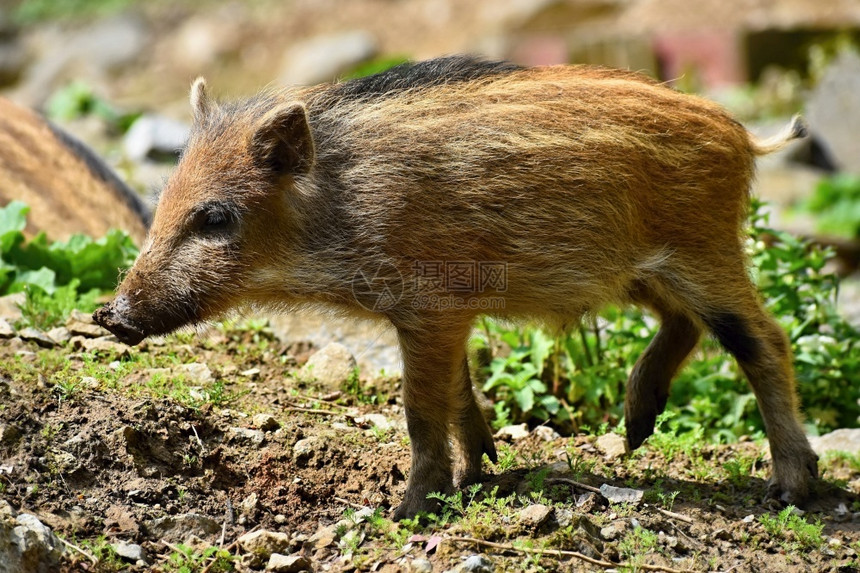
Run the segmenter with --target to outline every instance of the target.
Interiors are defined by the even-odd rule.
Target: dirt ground
[[[779,516],[780,506],[763,500],[770,466],[763,443],[748,440],[722,447],[656,434],[641,450],[624,456],[612,452],[613,435],[560,437],[549,428],[535,428],[518,437],[497,437],[499,463],[486,463],[482,486],[448,498],[436,520],[395,525],[388,518],[403,494],[410,456],[396,379],[363,381],[335,392],[301,380],[300,367],[316,349],[300,341],[283,343],[257,324],[216,328],[202,334],[179,334],[132,349],[114,343],[86,352],[81,337],[50,349],[15,338],[0,343],[0,483],[3,498],[17,511],[35,514],[65,540],[61,571],[248,571],[264,569],[268,555],[256,558],[238,538],[251,531],[279,532],[286,541],[278,551],[296,556],[292,571],[595,571],[854,571],[860,569],[860,463],[855,456],[828,456],[819,464],[823,476],[806,511]],[[141,545],[145,558],[135,563],[119,557],[111,547],[119,541]],[[630,503],[610,503],[603,485],[634,489]],[[216,560],[209,546],[225,548],[233,558]]]

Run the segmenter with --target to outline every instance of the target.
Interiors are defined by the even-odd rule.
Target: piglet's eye
[[[229,221],[228,217],[223,212],[211,212],[206,214],[202,228],[208,230],[217,230],[225,228],[228,225]]]
[[[238,218],[234,210],[229,205],[215,204],[207,205],[198,210],[194,218],[194,224],[199,232],[206,234],[227,232],[231,229]]]

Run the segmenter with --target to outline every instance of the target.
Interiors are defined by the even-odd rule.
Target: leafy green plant
[[[844,173],[839,173],[822,179],[817,185],[814,192],[799,208],[816,215],[816,227],[819,232],[848,237],[860,237],[860,175]]]
[[[209,547],[201,551],[183,544],[179,544],[174,547],[174,551],[168,557],[165,570],[177,573],[193,573],[201,570],[205,567],[207,571],[219,573],[223,572],[234,571],[233,557],[227,550],[214,547]]]
[[[124,112],[117,109],[95,93],[91,86],[83,82],[74,81],[52,94],[46,104],[46,110],[48,117],[54,120],[67,121],[91,115],[98,117],[114,130],[119,133],[125,133],[142,114],[138,112]]]
[[[625,535],[618,545],[618,551],[626,561],[625,565],[630,571],[634,572],[642,570],[645,554],[657,550],[658,535],[650,530],[640,526],[634,528]]]
[[[795,513],[796,507],[789,505],[778,513],[775,517],[769,514],[764,514],[760,516],[759,520],[769,535],[780,539],[789,547],[794,547],[806,550],[820,547],[824,542],[822,535],[824,525],[819,522],[810,523]]]
[[[81,235],[74,235],[66,241],[49,242],[45,234],[41,233],[28,242],[23,233],[29,208],[18,200],[0,209],[0,295],[24,291],[28,298],[22,306],[25,324],[45,328],[63,320],[74,307],[87,311],[94,309],[97,295],[115,288],[120,270],[131,265],[138,251],[129,236],[120,231],[112,230],[104,237],[97,240]]]

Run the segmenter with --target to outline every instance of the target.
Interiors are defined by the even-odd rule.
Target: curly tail
[[[781,132],[774,136],[761,140],[750,134],[750,141],[754,155],[765,155],[780,150],[789,144],[792,140],[803,138],[808,135],[808,129],[806,123],[800,115],[795,115],[792,119],[789,125],[784,128]]]

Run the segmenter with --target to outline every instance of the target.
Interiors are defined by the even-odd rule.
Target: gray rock
[[[190,131],[190,126],[185,123],[155,115],[143,115],[133,123],[123,139],[123,148],[126,155],[131,159],[139,162],[145,159],[167,160],[174,161],[178,156],[181,149],[185,147]]]
[[[252,515],[257,506],[258,502],[258,497],[256,493],[252,492],[241,501],[239,505],[241,513],[248,516]]]
[[[234,441],[238,443],[245,443],[256,447],[262,444],[265,440],[264,432],[260,430],[238,427],[230,427],[228,430],[228,436]]]
[[[811,130],[830,156],[841,169],[854,172],[860,172],[860,148],[857,144],[857,133],[860,133],[860,100],[857,96],[860,91],[860,55],[852,51],[841,52],[833,61],[813,91],[807,106],[807,115]]]
[[[612,432],[602,435],[597,438],[595,445],[604,455],[609,460],[617,459],[627,453],[627,446],[625,438],[615,433]]]
[[[506,426],[497,431],[496,437],[509,437],[510,439],[516,441],[528,437],[529,431],[527,424],[523,423],[521,424]]]
[[[611,503],[624,503],[637,504],[643,499],[644,491],[636,489],[615,487],[607,484],[602,484],[600,487],[601,494]]]
[[[0,318],[0,338],[7,339],[16,336],[16,332],[13,326],[4,318]]]
[[[31,327],[27,327],[18,331],[18,335],[23,341],[34,342],[39,346],[45,348],[51,348],[57,345],[55,341],[50,338],[43,332]]]
[[[294,461],[299,462],[312,456],[315,452],[325,450],[325,441],[321,438],[317,436],[312,436],[297,441],[293,447],[293,457]]]
[[[43,524],[32,514],[22,513],[13,519],[9,516],[0,518],[0,567],[5,567],[3,571],[13,572],[44,573],[57,570],[63,550],[63,546],[50,529]]]
[[[72,335],[66,327],[61,326],[52,329],[46,332],[46,335],[52,340],[59,345],[65,344],[67,342],[71,339]]]
[[[428,559],[422,558],[416,558],[409,563],[408,568],[409,573],[432,573],[433,569],[432,563]]]
[[[304,555],[285,555],[274,553],[270,557],[265,569],[267,571],[277,573],[297,573],[311,570],[311,563]]]
[[[560,437],[560,435],[557,431],[550,427],[546,426],[537,426],[532,432],[542,440],[547,442],[551,441]]]
[[[221,526],[216,520],[200,514],[191,513],[159,518],[147,523],[147,528],[150,534],[157,538],[163,538],[169,542],[184,542],[190,535],[196,535],[201,538],[221,533]]]
[[[331,525],[319,527],[317,531],[308,539],[308,544],[317,549],[320,549],[328,547],[334,544],[337,539],[338,526],[336,523]]]
[[[176,367],[176,373],[183,375],[192,382],[203,385],[212,383],[214,379],[212,372],[206,364],[198,363],[192,363],[188,364],[183,364]]]
[[[93,338],[108,336],[110,333],[105,329],[94,323],[90,315],[82,313],[78,311],[73,311],[66,322],[66,327],[72,335],[78,335]]]
[[[285,55],[280,81],[289,85],[310,85],[334,80],[341,74],[348,71],[357,65],[374,57],[377,52],[376,41],[372,35],[364,31],[354,31],[332,35],[318,36],[292,46]]]
[[[533,527],[538,527],[547,521],[553,510],[548,506],[541,504],[533,504],[526,507],[519,512],[519,519],[524,524]]]
[[[22,318],[21,306],[26,302],[26,295],[22,292],[12,294],[0,297],[0,317],[12,323],[16,322]]]
[[[494,573],[494,565],[490,559],[483,555],[472,555],[466,559],[463,563],[458,566],[456,570],[459,573]]]
[[[354,357],[344,345],[335,342],[329,344],[311,356],[300,372],[300,378],[307,380],[312,380],[325,389],[333,391],[338,389],[353,376],[357,365]]]
[[[130,347],[117,341],[114,336],[109,336],[92,339],[78,335],[73,337],[69,340],[69,344],[76,349],[81,349],[90,352],[97,352],[108,354],[113,354],[119,357],[128,356]]]
[[[860,453],[860,428],[853,428],[851,429],[839,429],[824,435],[816,437],[809,437],[810,445],[819,456],[829,451],[840,451],[855,454]]]
[[[280,425],[272,415],[261,413],[253,416],[252,422],[256,427],[265,432],[273,431],[278,429]]]
[[[387,431],[393,428],[395,424],[385,416],[381,414],[375,414],[371,413],[363,416],[364,421],[365,421],[376,427],[380,430]]]
[[[146,556],[143,548],[139,545],[122,541],[112,544],[112,546],[118,556],[133,563],[140,561],[146,562]]]
[[[244,534],[239,538],[237,542],[239,546],[245,553],[249,554],[246,560],[249,566],[259,568],[272,554],[283,553],[287,553],[290,547],[290,537],[285,533],[261,530]]]

